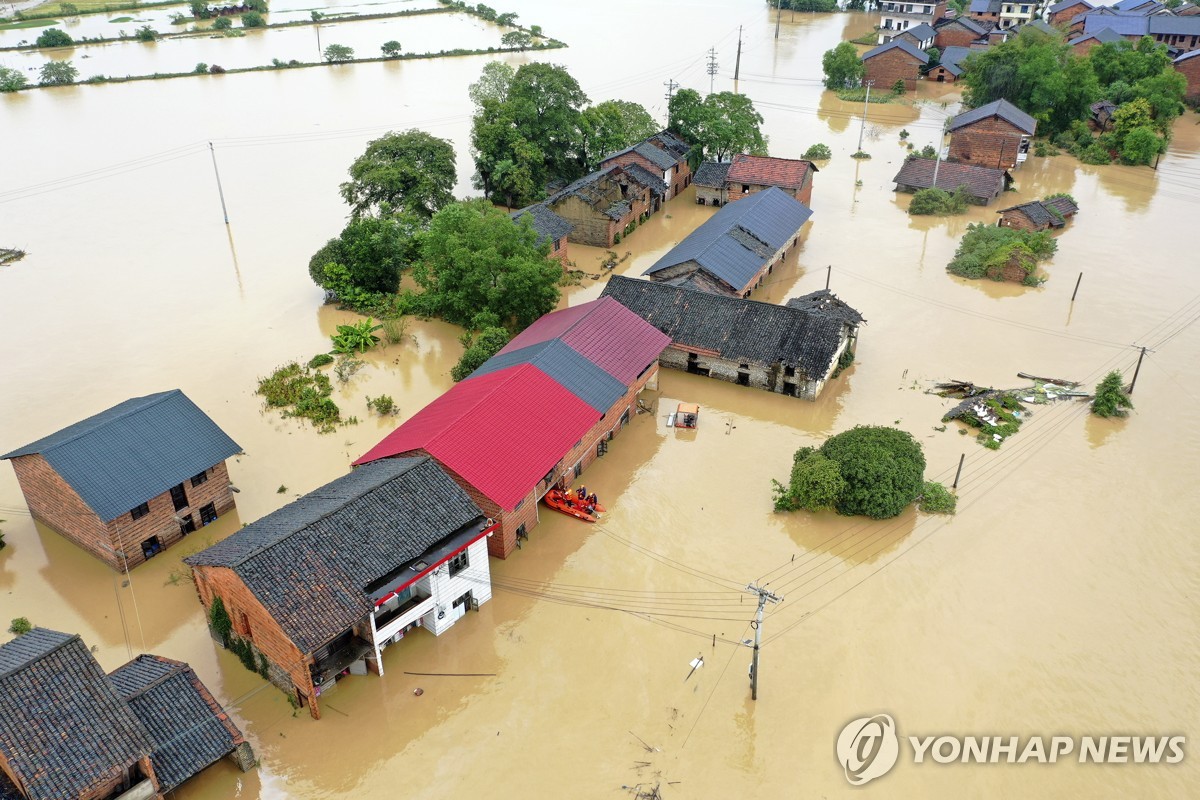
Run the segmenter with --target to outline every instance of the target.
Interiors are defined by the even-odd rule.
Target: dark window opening
[[[750,377],[748,372],[739,372],[737,375],[737,384],[743,386],[749,386],[749,377]]]
[[[525,500],[523,497],[514,507],[514,511],[520,510],[524,504]],[[544,479],[547,480],[549,479]]]
[[[153,536],[142,542],[141,546],[144,557],[147,559],[151,558],[163,550],[159,537]]]
[[[200,517],[202,525],[207,525],[217,520],[218,516],[215,506],[215,503],[210,503],[200,508]]]
[[[181,534],[185,536],[190,533],[196,531],[196,525],[192,514],[190,513],[183,517],[180,526]]]
[[[131,509],[130,514],[133,520],[137,520],[149,514],[149,507],[148,503],[143,503]]]
[[[197,487],[207,482],[208,478],[207,470],[192,477],[190,480],[192,487]]]
[[[784,371],[785,377],[794,377],[796,373],[796,370],[794,366],[785,366]]]
[[[628,407],[623,413],[620,418],[619,422],[621,425],[625,425],[629,423],[630,417],[630,410]]]
[[[561,239],[555,239],[553,243],[553,250],[557,252],[560,248],[561,243]]]
[[[742,184],[742,193],[744,194],[749,192],[750,188],[750,186],[746,184]]]
[[[581,461],[575,464],[573,470],[575,477],[580,477],[583,470]]]
[[[793,396],[793,397],[797,395],[797,384],[790,382],[785,382],[783,385],[783,389],[782,393],[787,396]]]
[[[467,550],[463,550],[448,561],[449,575],[452,577],[458,574],[469,566],[469,554]]]
[[[463,606],[470,607],[472,600],[472,591],[469,590],[452,602],[452,607],[456,609]]]
[[[526,524],[522,523],[516,530],[515,535],[517,540],[519,541],[523,539],[528,540],[528,534]]]
[[[182,483],[175,486],[171,487],[170,492],[174,508],[177,511],[187,508],[189,504],[184,485]]]

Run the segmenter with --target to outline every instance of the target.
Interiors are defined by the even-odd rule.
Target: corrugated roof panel
[[[514,351],[496,355],[471,374],[471,378],[504,369],[517,364],[533,364],[603,415],[626,391],[625,385],[560,340],[553,340]]]

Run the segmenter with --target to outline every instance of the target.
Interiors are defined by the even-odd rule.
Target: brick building
[[[1032,201],[1000,210],[999,226],[1028,231],[1041,231],[1049,229],[1058,229],[1064,227],[1067,221],[1079,211],[1077,206],[1069,197],[1059,196],[1040,201]]]
[[[666,185],[647,170],[637,165],[626,167],[614,164],[583,177],[551,195],[543,205],[573,227],[567,238],[572,242],[599,247],[609,247],[660,208],[666,192]]]
[[[1177,57],[1173,62],[1173,68],[1187,79],[1187,88],[1184,97],[1191,98],[1200,98],[1200,49]]]
[[[1068,41],[1068,45],[1072,48],[1073,54],[1079,57],[1085,57],[1093,47],[1106,43],[1115,43],[1123,40],[1121,36],[1109,28],[1103,28],[1095,32],[1082,34]]]
[[[814,212],[780,188],[770,187],[765,190],[749,194],[745,199],[726,205],[644,272],[651,280],[734,296],[747,297],[798,242],[800,230]]]
[[[1186,53],[1200,49],[1200,15],[1176,15],[1161,7],[1157,8],[1150,6],[1118,13],[1107,10],[1103,7],[1077,18],[1074,24],[1078,25],[1079,19],[1083,20],[1083,33],[1091,34],[1108,28],[1130,42],[1136,43],[1144,36],[1149,36],[1153,41],[1166,45],[1173,50]]]
[[[928,64],[930,56],[907,41],[895,39],[888,43],[875,47],[862,55],[861,60],[864,66],[864,82],[872,82],[877,91],[888,92],[901,80],[907,92],[915,90],[921,68]]]
[[[129,400],[0,457],[11,461],[31,514],[115,569],[134,567],[235,507],[225,460],[242,449],[178,389]]]
[[[897,34],[892,34],[887,41],[900,40],[906,41],[918,49],[925,50],[933,47],[937,31],[928,23],[923,22],[916,26],[907,29]]]
[[[121,800],[158,800],[218,760],[229,756],[244,772],[254,765],[254,753],[232,720],[187,664],[151,655],[142,655],[107,676],[80,637],[37,627],[0,647],[0,798],[16,800],[98,800],[120,796]]]
[[[988,41],[988,31],[993,27],[992,23],[981,23],[968,17],[959,17],[940,21],[935,29],[935,46],[943,51],[950,47],[968,47],[979,44],[987,45]]]
[[[1076,18],[1094,9],[1095,5],[1089,0],[1063,0],[1048,7],[1047,21],[1052,25],[1058,27],[1069,26]]]
[[[664,201],[670,200],[690,184],[692,176],[687,157],[691,148],[685,141],[665,129],[634,145],[605,157],[599,165],[600,170],[615,165],[626,167],[638,166],[664,183]]]
[[[957,81],[965,71],[964,61],[972,54],[986,50],[986,46],[977,45],[970,47],[951,46],[944,48],[938,66],[930,70],[927,75],[927,79],[936,82],[953,83]]]
[[[906,2],[902,0],[884,0],[879,4],[880,20],[878,25],[879,35],[878,44],[885,44],[897,33],[922,25],[932,26],[945,16],[946,4],[944,0],[937,0],[937,2]]]
[[[956,115],[947,128],[951,135],[949,160],[996,169],[1009,170],[1027,160],[1029,144],[1038,124],[1034,118],[1006,100],[1001,99]]]
[[[604,291],[604,296],[614,298],[671,338],[671,344],[659,358],[660,365],[738,384],[811,400],[816,398],[836,368],[843,353],[855,347],[858,326],[865,322],[859,313],[825,290],[791,300],[784,306],[720,295],[613,275]]]
[[[701,205],[721,206],[728,202],[728,196],[726,180],[732,162],[702,162],[696,171],[693,181],[697,203]]]
[[[225,646],[250,647],[256,662],[266,667],[267,678],[319,719],[319,699],[347,674],[384,674],[382,651],[418,627],[440,636],[466,613],[492,597],[486,540],[494,528],[468,496],[430,457],[386,459],[361,467],[245,527],[212,547],[187,558],[215,640]],[[219,597],[230,629],[221,631],[214,608]]]
[[[939,165],[935,159],[907,158],[894,179],[896,191],[910,193],[933,187],[952,193],[961,188],[966,194],[969,201],[977,205],[988,205],[1002,194],[1013,181],[1007,171],[954,162],[942,161]]]
[[[392,457],[425,454],[431,456],[499,528],[488,540],[488,553],[501,559],[509,556],[538,521],[538,503],[550,488],[571,483],[597,458],[607,452],[610,442],[637,412],[637,398],[645,387],[656,383],[658,357],[670,340],[614,300],[605,298],[544,315],[466,379],[415,414],[354,463],[361,465]]]
[[[546,207],[544,203],[538,203],[511,213],[509,217],[519,224],[527,217],[537,236],[537,243],[549,245],[549,257],[553,258],[565,267],[569,259],[568,247],[570,234],[573,229],[572,224]]]

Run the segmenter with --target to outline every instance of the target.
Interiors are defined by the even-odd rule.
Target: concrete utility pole
[[[218,190],[223,213],[224,221],[227,226],[229,225],[229,220],[225,203],[222,186],[213,145],[210,141],[209,146],[217,182]]]
[[[707,59],[708,59],[707,72],[710,78],[710,95],[713,91],[715,78],[718,72],[718,64],[716,60],[716,52],[714,47],[709,49]]]
[[[865,125],[867,120],[868,112],[870,91],[874,81],[865,81],[866,93],[864,103],[864,113],[861,127],[860,128],[860,136],[858,142],[858,152],[862,152],[863,138],[865,131]]]
[[[763,588],[757,587],[753,584],[748,584],[746,591],[758,595],[758,603],[755,620],[752,624],[754,631],[754,638],[753,655],[750,673],[752,700],[757,700],[760,652],[760,637],[764,607],[767,602],[776,603],[780,602],[784,599]]]
[[[1075,300],[1079,289],[1083,274],[1081,270],[1077,279],[1072,296],[1071,297],[1072,304]]]
[[[673,92],[681,86],[672,79],[670,79],[662,84],[668,88],[665,97],[667,101],[668,115],[668,128],[672,121],[670,115],[670,104],[673,98]]]
[[[735,73],[734,78],[735,84],[738,82],[740,74],[740,62],[742,47],[742,26],[739,26],[739,34],[736,58],[735,63]]]
[[[777,16],[774,37],[777,41],[780,35],[780,30],[782,11],[782,0],[775,0],[777,5]]]
[[[1141,346],[1138,360],[1135,368],[1135,372],[1128,391],[1129,395],[1133,393],[1140,370],[1140,367],[1147,351],[1147,347]]]
[[[945,126],[943,122],[943,126],[937,145],[937,150],[935,156],[936,159],[931,188],[936,188],[938,175],[945,136]]]

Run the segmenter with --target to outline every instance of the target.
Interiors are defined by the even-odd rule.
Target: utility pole
[[[734,78],[735,84],[738,82],[740,74],[740,62],[742,47],[742,26],[739,26],[739,34],[736,58],[735,63],[735,73]]]
[[[1071,299],[1072,304],[1075,301],[1082,278],[1083,273],[1082,270],[1079,274]]]
[[[952,489],[957,489],[965,459],[965,453],[961,454],[954,481],[952,485]]]
[[[716,60],[716,53],[715,48],[710,48],[707,58],[708,59],[707,72],[710,78],[710,94],[713,93],[715,77],[718,71],[718,64]]]
[[[830,287],[832,266],[828,264],[827,269],[827,278],[825,288],[826,291],[828,291]]]
[[[774,37],[778,41],[780,34],[780,30],[782,11],[782,0],[775,0],[777,7],[777,16]]]
[[[864,113],[861,127],[860,128],[860,135],[858,143],[858,152],[862,152],[863,138],[865,131],[865,124],[867,120],[870,91],[874,81],[865,81],[866,93],[864,103]]]
[[[670,127],[672,121],[670,115],[670,106],[673,96],[674,91],[680,87],[680,85],[672,79],[670,79],[662,84],[668,88],[665,97],[667,101],[668,117],[668,127]]]
[[[752,662],[750,670],[750,676],[752,700],[757,700],[760,652],[760,637],[764,607],[767,602],[776,603],[781,602],[782,598],[763,588],[757,587],[753,584],[748,584],[746,591],[758,595],[758,603],[755,620],[752,624],[754,629],[754,641]]]
[[[945,126],[943,122],[943,127],[937,144],[937,148],[935,166],[931,188],[936,188],[939,169],[940,167],[941,155],[943,148],[943,144],[945,136]]]
[[[1132,394],[1134,390],[1142,362],[1147,351],[1147,347],[1141,346],[1138,360],[1135,368],[1135,372],[1129,388],[1128,393]]]
[[[316,39],[318,52],[318,59],[320,59],[322,55],[322,51],[320,37],[320,26],[319,21],[314,27],[316,35]]]
[[[211,153],[218,188],[219,196],[222,208],[225,224],[229,226],[229,220],[225,203],[222,186],[216,159],[213,144],[209,141],[210,155]]]

